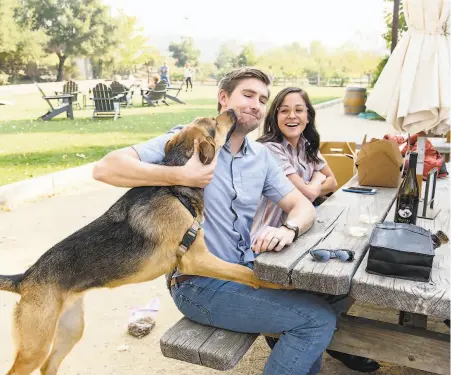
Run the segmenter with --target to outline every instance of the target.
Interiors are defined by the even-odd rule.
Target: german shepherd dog
[[[280,289],[278,285],[259,280],[249,268],[221,260],[210,253],[206,247],[203,232],[200,230],[184,256],[177,253],[184,236],[195,223],[203,221],[203,189],[179,186],[163,187],[141,187],[130,189],[100,217],[60,242],[46,252],[23,274],[8,276],[0,276],[0,290],[18,293],[21,297],[14,314],[14,336],[17,350],[15,360],[7,375],[28,375],[39,367],[42,375],[56,375],[61,363],[82,336],[84,328],[83,296],[88,290],[105,287],[111,288],[127,284],[150,281],[178,267],[183,274],[204,276],[239,282],[256,288],[261,287]],[[171,139],[165,146],[165,157],[162,164],[176,166],[184,165],[193,154],[194,140],[198,141],[200,160],[205,164],[210,163],[233,130],[237,120],[233,111],[229,110],[214,118],[198,118]],[[187,207],[186,200],[194,212]]]

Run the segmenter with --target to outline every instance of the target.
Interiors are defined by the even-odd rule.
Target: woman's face
[[[308,123],[308,110],[305,101],[299,93],[291,93],[286,95],[281,105],[277,110],[277,115],[278,127],[286,139],[292,143],[297,143]]]

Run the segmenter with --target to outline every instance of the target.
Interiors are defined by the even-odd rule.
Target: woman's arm
[[[298,190],[312,202],[319,196],[321,195],[322,186],[321,183],[316,183],[306,184],[302,178],[298,174],[294,173],[287,176],[288,178]]]
[[[335,177],[332,171],[328,165],[324,166],[319,172],[323,174],[326,177],[324,181],[321,185],[321,191],[319,195],[323,196],[329,193],[334,192],[338,189],[338,185]]]

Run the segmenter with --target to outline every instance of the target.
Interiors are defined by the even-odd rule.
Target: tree
[[[35,30],[43,30],[48,37],[47,49],[48,53],[55,53],[59,58],[57,81],[61,81],[63,77],[63,70],[66,59],[70,56],[74,57],[92,55],[102,53],[110,46],[115,44],[114,32],[116,28],[115,22],[109,15],[108,8],[99,0],[23,0],[26,11],[23,15],[23,21],[29,21]]]
[[[403,3],[399,4],[399,9],[398,26],[397,28],[398,32],[397,34],[393,31],[396,30],[396,21],[397,17],[394,17],[393,12],[389,10],[386,11],[385,16],[385,22],[387,27],[387,31],[382,35],[386,42],[387,48],[393,50],[396,43],[392,43],[393,34],[394,36],[395,34],[398,40],[402,36],[404,32],[408,30],[407,24],[405,19],[404,8]],[[389,3],[393,3],[394,0],[384,0]],[[396,3],[394,3],[391,9],[396,8]],[[395,25],[392,23],[395,19]],[[394,1],[399,2],[399,0]]]
[[[116,37],[117,43],[113,46],[112,46],[110,55],[114,63],[115,72],[119,71],[119,72],[128,74],[132,72],[137,65],[143,65],[147,64],[152,66],[159,57],[159,52],[148,44],[149,38],[144,35],[144,28],[137,25],[137,18],[135,17],[128,16],[123,12],[121,11],[116,19],[117,24]]]
[[[199,60],[200,54],[200,50],[196,49],[194,45],[194,42],[192,38],[183,38],[182,42],[178,43],[172,42],[169,46],[169,50],[172,54],[172,56],[176,61],[176,67],[183,67],[188,61],[192,66],[197,66]]]
[[[29,63],[33,61],[38,61],[44,54],[44,46],[46,41],[46,37],[44,33],[39,31],[32,31],[29,25],[25,23],[19,24],[16,19],[17,15],[21,13],[23,8],[18,0],[4,0],[0,2],[0,68],[14,77],[19,69],[23,69]]]
[[[230,43],[225,43],[220,46],[217,58],[216,59],[215,64],[218,69],[222,71],[229,70],[233,68],[238,66],[237,63],[237,55],[235,51],[237,46]]]
[[[244,45],[240,53],[237,58],[237,65],[240,66],[255,66],[258,61],[258,59],[255,53],[255,49],[253,44],[249,42],[249,44]]]

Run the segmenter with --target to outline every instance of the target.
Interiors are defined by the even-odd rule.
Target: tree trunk
[[[400,0],[394,0],[393,14],[392,27],[392,37],[391,51],[392,53],[397,44],[398,35],[399,21],[399,16]]]
[[[63,79],[63,70],[65,61],[67,58],[67,56],[62,56],[58,54],[57,54],[59,59],[58,70],[58,72],[56,82],[61,82]]]

